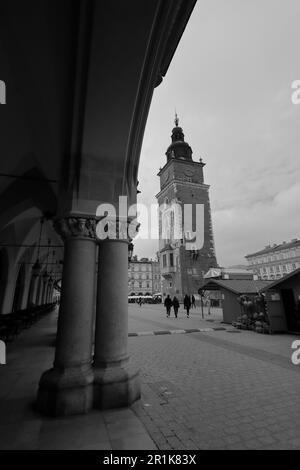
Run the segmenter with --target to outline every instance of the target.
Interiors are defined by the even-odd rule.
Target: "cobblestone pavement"
[[[140,368],[142,384],[142,400],[133,407],[159,449],[300,449],[300,366],[296,366],[291,363],[291,342],[298,337],[287,335],[262,335],[244,331],[238,334],[230,334],[234,330],[228,324],[225,331],[176,335],[137,337],[129,338],[129,345],[132,361]],[[166,319],[161,306],[144,306],[140,308],[133,305],[130,309],[130,331],[148,331],[152,327],[166,329],[166,324],[178,324],[178,328],[193,327],[196,321],[199,327],[207,325],[207,321],[201,319],[200,311],[192,313],[192,319]],[[215,322],[221,321],[219,316]]]

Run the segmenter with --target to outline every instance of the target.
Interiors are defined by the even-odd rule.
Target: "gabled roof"
[[[236,294],[254,294],[267,287],[271,284],[271,281],[255,280],[228,280],[210,279],[203,285],[203,289],[208,290],[218,290],[220,287],[228,290]]]
[[[267,289],[271,289],[275,287],[276,287],[290,278],[299,274],[300,272],[300,268],[297,269],[287,274],[281,278],[271,282],[267,287]],[[261,291],[266,290],[266,287],[265,290],[262,286]]]

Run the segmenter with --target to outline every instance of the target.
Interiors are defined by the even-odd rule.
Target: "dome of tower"
[[[179,120],[176,113],[175,120],[175,127],[173,128],[171,137],[172,141],[166,152],[167,160],[168,161],[173,158],[188,160],[192,160],[192,150],[188,143],[184,141],[184,136],[183,129],[179,125]]]

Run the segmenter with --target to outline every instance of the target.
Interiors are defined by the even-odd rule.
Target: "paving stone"
[[[134,336],[129,338],[129,350],[133,364],[140,369],[142,388],[142,400],[128,409],[92,413],[84,418],[70,417],[62,426],[48,425],[48,420],[36,415],[30,407],[36,392],[36,387],[42,371],[48,369],[52,365],[54,349],[48,344],[55,332],[56,320],[51,324],[43,319],[40,325],[25,333],[18,347],[23,359],[18,362],[18,354],[10,344],[9,363],[5,368],[6,380],[1,377],[0,384],[5,383],[0,395],[1,448],[25,449],[49,447],[49,437],[53,436],[52,448],[125,449],[193,450],[198,449],[300,449],[300,422],[299,368],[290,364],[290,347],[293,337],[288,335],[258,335],[252,332],[243,331],[238,335],[230,335],[225,331],[215,331],[199,333]],[[160,331],[174,328],[175,322],[165,318],[160,306],[151,306],[138,311],[130,307],[130,331]],[[190,319],[182,317],[176,323],[178,329],[206,328],[209,323],[201,320],[199,312],[195,311]],[[44,334],[47,341],[44,346],[40,337]],[[218,321],[216,317],[214,325],[218,327]],[[64,436],[59,440],[59,432]]]
[[[165,381],[172,385],[173,404],[169,395],[163,405],[159,403],[155,388],[151,390],[153,406],[158,412],[151,415],[154,421],[161,425],[161,412],[166,411],[165,424],[186,447],[196,438],[195,445],[201,448],[235,448],[247,449],[255,445],[255,448],[269,448],[280,443],[287,448],[293,447],[289,443],[292,433],[295,439],[300,438],[300,432],[297,427],[300,417],[300,398],[298,394],[299,372],[288,365],[291,339],[278,335],[272,337],[243,332],[239,335],[226,335],[225,331],[206,333],[192,333],[184,335],[168,335],[159,337],[131,338],[130,345],[132,358],[140,368],[142,383],[146,385],[151,382]],[[148,319],[139,319],[145,328],[149,326]],[[157,329],[159,318],[152,317]],[[270,440],[262,442],[258,439],[268,436]],[[165,329],[165,320],[162,318],[162,329]],[[277,431],[276,440],[271,436]],[[179,423],[180,430],[174,424]],[[185,326],[183,320],[180,326]],[[280,433],[284,428],[286,433]]]

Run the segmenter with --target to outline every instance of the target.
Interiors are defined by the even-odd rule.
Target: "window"
[[[164,254],[163,257],[163,267],[164,269],[167,265],[167,261],[166,254]]]
[[[170,266],[173,267],[174,265],[174,258],[173,253],[170,253]]]

